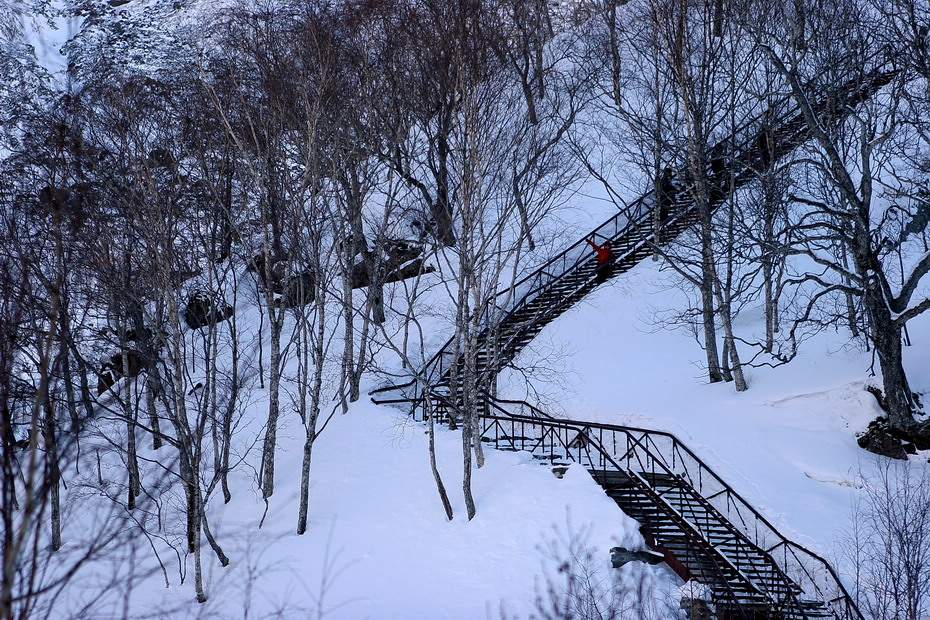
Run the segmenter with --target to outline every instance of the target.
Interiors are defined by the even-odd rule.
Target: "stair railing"
[[[559,280],[578,270],[582,265],[593,261],[586,239],[593,237],[614,242],[638,228],[651,233],[651,220],[653,216],[654,192],[651,191],[636,200],[624,210],[609,218],[595,229],[515,283],[501,290],[479,310],[487,333],[552,286]],[[709,150],[709,160],[730,153],[729,161],[737,166],[734,176],[740,185],[750,178],[754,159],[752,155],[759,147],[759,137],[763,128],[772,126],[773,122],[764,113],[748,120]],[[452,348],[454,338],[450,338],[423,366],[421,377],[425,385],[436,385],[448,372],[457,356]],[[869,73],[869,80],[858,79],[833,90],[833,94],[855,92],[860,99],[876,88],[889,81],[895,72],[877,69]],[[803,120],[800,109],[790,95],[785,95],[777,106],[785,110],[778,118],[775,129]],[[694,208],[693,204],[670,215],[663,226],[671,225]],[[617,258],[621,259],[649,242],[648,235]],[[826,95],[817,107],[828,106],[833,99]],[[402,386],[386,386],[382,391],[397,389]]]
[[[642,471],[650,474],[663,473],[678,476],[741,533],[758,551],[772,559],[785,575],[805,592],[826,603],[837,617],[846,620],[864,620],[862,616],[836,572],[825,559],[805,547],[786,538],[762,515],[691,450],[671,433],[634,427],[560,419],[556,419],[526,402],[489,399],[489,404],[499,415],[489,417],[498,425],[505,424],[500,420],[508,419],[519,426],[522,435],[530,424],[542,427],[565,429],[558,436],[583,433],[598,450],[610,457],[586,463],[579,452],[566,452],[566,456],[590,469],[599,469],[609,462],[624,471]],[[536,449],[553,449],[556,443],[542,441]]]
[[[798,586],[803,593],[825,603],[836,618],[843,620],[865,620],[832,566],[821,556],[782,535],[774,526],[691,450],[671,433],[634,427],[556,418],[525,401],[497,399],[485,394],[488,411],[481,414],[483,441],[493,443],[495,448],[525,451],[551,461],[567,458],[593,472],[619,471],[647,475],[642,481],[660,474],[676,477],[707,503],[707,507],[720,515],[719,523],[729,523],[755,553],[767,558],[780,570],[771,577],[780,585],[765,594],[781,605],[791,604],[802,610],[804,602],[791,591],[792,584]],[[443,419],[453,415],[455,408],[444,394],[430,392],[433,407],[426,408],[426,397],[422,393],[415,398],[373,399],[378,404],[407,404],[412,406],[411,414],[417,421],[425,421],[429,411]],[[701,524],[691,522],[693,528],[707,540],[709,536],[702,531]]]

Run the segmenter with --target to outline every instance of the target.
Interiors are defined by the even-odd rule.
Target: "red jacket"
[[[590,239],[586,239],[587,243],[593,248],[596,254],[596,259],[599,266],[607,264],[612,259],[612,252],[608,242],[602,245],[598,245]]]

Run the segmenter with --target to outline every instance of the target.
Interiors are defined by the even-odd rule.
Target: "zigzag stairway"
[[[708,585],[718,618],[863,618],[833,569],[823,558],[782,536],[766,519],[672,435],[658,431],[552,418],[526,402],[500,401],[489,394],[494,379],[540,331],[606,280],[596,276],[597,263],[585,239],[611,243],[610,279],[629,270],[653,252],[656,245],[669,244],[702,219],[685,174],[679,173],[673,181],[671,203],[656,227],[655,192],[648,193],[514,285],[501,291],[481,312],[484,328],[479,336],[476,355],[478,384],[476,388],[481,440],[495,449],[530,452],[542,462],[562,469],[572,463],[585,467],[620,508],[640,523],[645,538],[682,577]],[[785,98],[776,122],[753,119],[709,151],[709,211],[720,205],[736,190],[753,180],[760,169],[794,151],[811,138],[805,114]],[[433,418],[454,425],[461,417],[463,360],[451,338],[409,382],[372,391],[375,403],[409,405],[416,419]],[[824,122],[838,122],[859,102],[868,98],[894,78],[894,72],[878,71],[831,91],[810,106]]]

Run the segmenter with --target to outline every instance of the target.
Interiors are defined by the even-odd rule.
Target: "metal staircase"
[[[710,586],[717,618],[808,618],[831,617],[853,620],[863,618],[830,565],[821,557],[784,537],[759,513],[673,434],[639,428],[555,419],[526,402],[488,399],[488,412],[481,416],[481,440],[498,449],[528,451],[543,462],[561,464],[575,463],[584,467],[625,513],[640,522],[645,539],[655,549],[664,553],[668,562],[681,576]],[[447,407],[433,405],[437,415],[448,415]]]
[[[672,434],[640,428],[554,418],[526,402],[499,400],[485,393],[479,418],[481,442],[500,451],[529,452],[536,460],[560,472],[573,463],[582,466],[627,515],[641,523],[640,531],[651,548],[664,554],[667,564],[685,580],[692,580],[709,586],[716,619],[775,619],[836,618],[844,620],[864,620],[833,568],[819,555],[781,535],[770,522]],[[456,417],[457,408],[445,395],[429,392],[418,398],[372,399],[379,404],[409,404],[414,419],[449,422]]]
[[[673,201],[655,233],[655,194],[647,194],[515,284],[503,290],[479,312],[483,327],[476,354],[478,404],[481,440],[500,450],[529,452],[543,462],[564,467],[573,462],[585,467],[620,508],[642,525],[644,536],[684,578],[706,583],[712,590],[717,618],[834,618],[862,620],[862,616],[831,566],[824,559],[781,535],[766,519],[672,435],[659,431],[552,418],[527,403],[496,400],[487,391],[495,378],[541,330],[598,286],[596,261],[584,239],[610,241],[613,254],[610,277],[624,273],[652,253],[655,246],[670,242],[702,218],[685,174],[678,173]],[[807,142],[811,136],[804,114],[785,97],[777,120],[754,118],[708,151],[709,205],[711,211],[770,164]],[[429,416],[452,424],[461,417],[463,359],[451,337],[409,382],[372,391],[376,403],[412,404],[413,416],[425,421]],[[826,128],[845,117],[855,104],[868,98],[894,78],[895,71],[876,71],[832,90],[810,106]]]
[[[649,192],[596,228],[590,233],[513,285],[501,290],[480,312],[483,329],[478,338],[477,373],[484,386],[507,366],[542,329],[577,303],[601,283],[596,277],[597,263],[585,239],[610,242],[613,254],[609,279],[625,273],[653,252],[655,246],[668,243],[699,222],[701,216],[685,173],[679,172],[672,181],[678,189],[655,238],[655,192]],[[770,115],[750,120],[708,151],[709,183],[708,202],[711,211],[723,203],[733,192],[748,183],[771,162],[782,158],[809,140],[810,133],[803,113],[786,96],[782,106],[786,111],[773,120]],[[875,71],[866,78],[853,80],[830,92],[811,106],[823,122],[831,123],[842,119],[856,103],[868,98],[894,78],[896,71]],[[403,390],[408,397],[427,384],[431,389],[452,384],[452,374],[461,372],[464,362],[451,337],[422,368],[415,379],[405,384],[390,386],[378,391]]]

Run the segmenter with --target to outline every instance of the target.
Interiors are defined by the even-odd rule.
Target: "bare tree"
[[[857,602],[870,616],[879,620],[901,619],[914,620],[930,614],[930,476],[923,468],[919,471],[905,463],[883,459],[861,474],[863,492],[854,509],[851,528],[847,533],[842,545],[847,561],[855,567]]]
[[[878,90],[893,77],[864,6],[856,2],[840,2],[823,12],[807,11],[805,20],[817,37],[810,37],[802,50],[776,45],[782,21],[772,21],[773,14],[753,21],[752,31],[786,81],[816,145],[807,161],[822,189],[820,195],[798,197],[811,211],[804,218],[802,243],[796,251],[813,260],[824,271],[804,273],[793,279],[795,284],[812,283],[821,287],[815,299],[839,293],[857,299],[867,316],[868,334],[881,366],[885,396],[892,425],[899,430],[923,432],[914,417],[918,407],[907,380],[902,359],[902,333],[909,320],[930,309],[930,301],[918,293],[921,281],[930,270],[930,255],[918,254],[901,276],[901,285],[893,284],[894,264],[890,259],[907,240],[891,212],[881,206],[882,186],[890,186],[893,197],[897,187],[912,186],[914,176],[896,181],[893,160],[895,143],[902,138],[900,83]],[[846,89],[823,104],[817,104],[832,87]],[[819,70],[828,81],[806,79],[810,72]],[[834,241],[842,245],[838,253]]]

